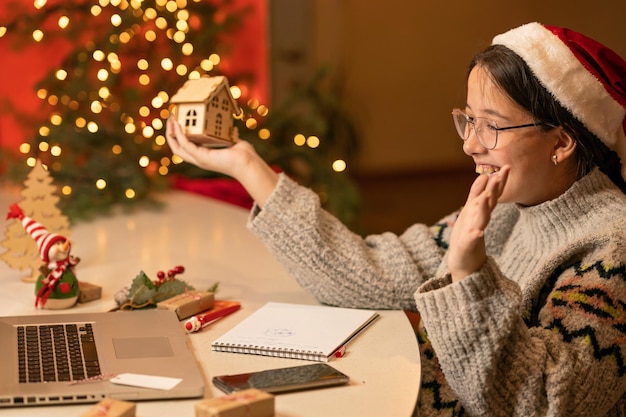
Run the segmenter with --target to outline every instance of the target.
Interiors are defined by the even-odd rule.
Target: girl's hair
[[[492,45],[474,57],[470,64],[468,74],[474,67],[479,66],[487,70],[493,82],[501,88],[512,100],[530,113],[536,123],[541,124],[547,130],[554,126],[561,126],[577,143],[575,154],[578,178],[581,178],[597,166],[626,194],[626,183],[621,175],[619,158],[615,152],[611,150],[555,99],[534,75],[524,60],[510,49],[501,45]]]

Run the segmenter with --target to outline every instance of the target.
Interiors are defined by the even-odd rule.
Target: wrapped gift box
[[[136,417],[136,405],[133,403],[125,401],[110,399],[104,399],[94,406],[87,412],[81,415],[81,417]]]
[[[273,417],[275,414],[274,407],[274,397],[273,395],[257,389],[247,389],[223,396],[204,400],[196,404],[195,409],[195,417]]]
[[[204,311],[210,309],[214,306],[214,292],[198,291],[194,290],[183,293],[165,300],[157,304],[157,309],[166,309],[175,311],[179,319],[182,320]]]
[[[78,303],[84,303],[95,300],[100,299],[102,295],[102,287],[97,285],[82,281],[79,281],[79,294]]]

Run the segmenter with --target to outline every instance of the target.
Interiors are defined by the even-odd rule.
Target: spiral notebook
[[[343,308],[318,305],[306,305],[270,302],[260,308],[212,343],[212,349],[218,351],[262,355],[316,361],[327,362],[348,343],[379,317],[377,312],[369,310]]]

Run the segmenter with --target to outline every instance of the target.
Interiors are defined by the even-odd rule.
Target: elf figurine
[[[77,279],[74,273],[74,267],[81,259],[70,255],[71,245],[69,239],[58,234],[48,232],[44,226],[25,215],[17,204],[12,204],[7,215],[7,219],[19,219],[25,229],[36,242],[43,264],[40,269],[41,273],[37,280],[35,288],[35,307],[49,309],[64,309],[74,306],[77,301],[79,293],[79,287]]]

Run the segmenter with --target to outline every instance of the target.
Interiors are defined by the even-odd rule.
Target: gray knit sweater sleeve
[[[298,282],[322,303],[359,308],[394,309],[415,309],[414,292],[426,279],[433,276],[441,261],[444,251],[434,231],[423,225],[416,225],[407,230],[402,236],[386,233],[363,238],[349,230],[334,217],[320,208],[319,198],[314,192],[298,185],[282,173],[276,188],[261,211],[255,206],[247,225],[266,245],[272,253]]]

